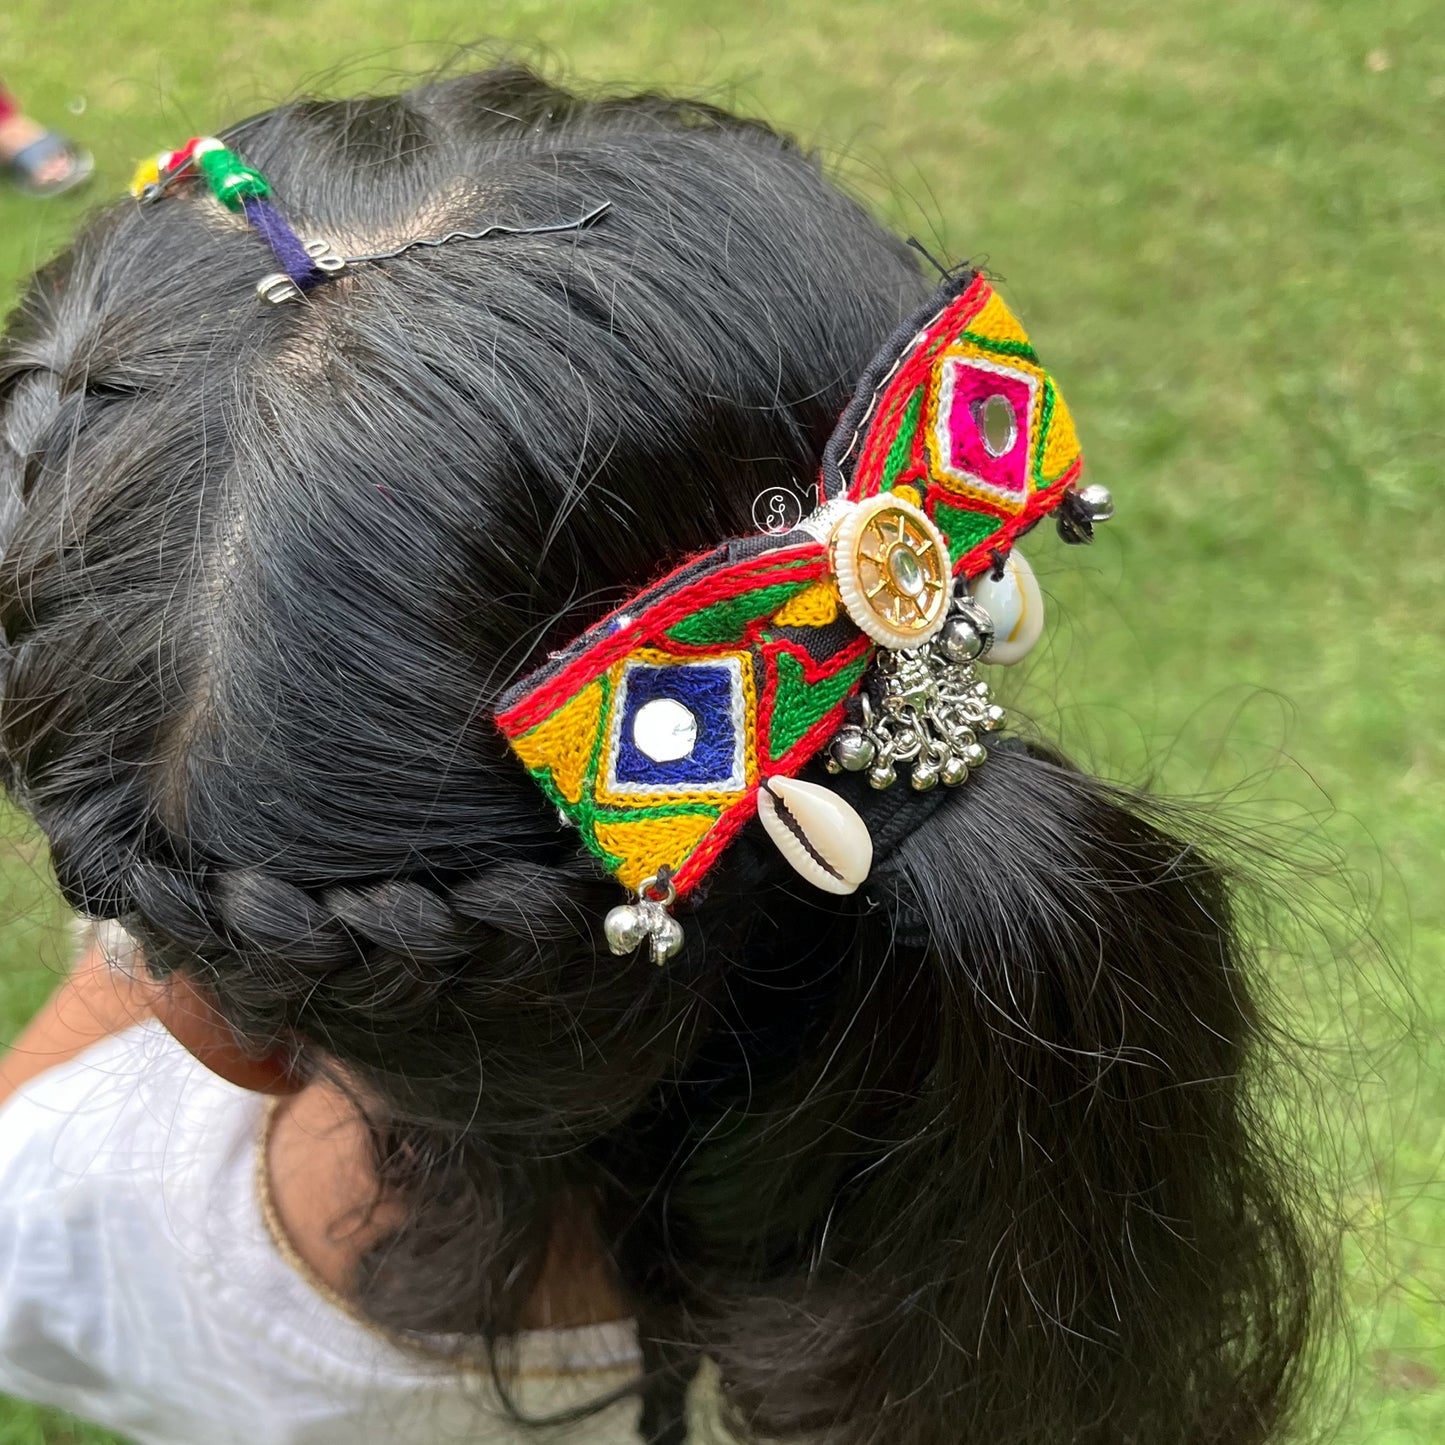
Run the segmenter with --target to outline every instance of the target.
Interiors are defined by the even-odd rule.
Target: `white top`
[[[154,1024],[142,1024],[33,1079],[0,1112],[0,1391],[55,1405],[149,1445],[528,1445],[554,1441],[638,1445],[636,1398],[622,1401],[573,1428],[538,1434],[510,1423],[486,1380],[415,1356],[321,1296],[283,1258],[265,1225],[256,1187],[256,1154],[265,1101],[211,1076]],[[539,1415],[586,1402],[636,1377],[639,1352],[630,1322],[521,1334],[516,1398],[524,1411]]]

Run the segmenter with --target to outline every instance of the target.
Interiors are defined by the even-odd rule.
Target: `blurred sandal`
[[[93,158],[89,153],[76,147],[56,131],[42,130],[39,135],[12,154],[0,157],[0,161],[15,186],[25,194],[41,197],[56,196],[77,188],[90,178],[94,169]]]

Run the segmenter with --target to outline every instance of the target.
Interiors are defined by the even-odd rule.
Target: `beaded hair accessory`
[[[244,215],[251,227],[267,242],[282,270],[262,277],[255,288],[260,299],[273,304],[299,300],[307,292],[353,265],[390,259],[416,247],[435,247],[459,240],[481,240],[497,235],[526,235],[585,229],[611,208],[605,201],[574,220],[524,227],[494,224],[474,232],[455,230],[442,236],[411,241],[391,251],[353,256],[341,256],[330,242],[322,239],[302,240],[271,199],[272,189],[265,176],[214,137],[191,138],[178,151],[162,152],[140,164],[131,180],[130,193],[137,200],[148,204],[166,195],[176,183],[192,179],[204,182],[214,197],[230,210]]]
[[[1042,630],[1042,596],[1015,540],[1051,512],[1066,542],[1091,541],[1094,523],[1112,516],[1112,500],[1102,486],[1077,487],[1083,460],[1068,409],[1017,320],[982,275],[963,270],[899,328],[871,364],[824,451],[816,509],[791,529],[733,539],[689,561],[624,604],[508,691],[498,703],[497,722],[518,757],[588,849],[635,897],[605,920],[609,947],[621,956],[648,942],[652,960],[662,964],[682,947],[683,933],[670,907],[698,885],[753,813],[800,875],[830,893],[849,894],[867,880],[873,842],[861,815],[832,789],[796,776],[822,752],[829,772],[863,772],[874,788],[889,788],[905,767],[915,790],[962,783],[988,756],[981,738],[1004,721],[974,664],[1018,662]]]

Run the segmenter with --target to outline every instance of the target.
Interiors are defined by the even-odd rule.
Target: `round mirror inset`
[[[640,707],[633,720],[633,739],[639,751],[654,762],[675,762],[690,755],[696,743],[698,727],[696,716],[685,706],[673,698],[654,698]]]
[[[974,418],[985,448],[992,457],[1001,457],[1013,449],[1018,437],[1018,426],[1014,407],[1007,398],[1000,394],[993,394],[973,404]]]
[[[887,558],[887,570],[891,584],[902,594],[910,598],[916,598],[924,592],[927,580],[916,555],[907,545],[895,544],[889,551]]]

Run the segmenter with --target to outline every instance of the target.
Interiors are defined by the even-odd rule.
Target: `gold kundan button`
[[[892,649],[916,648],[937,634],[947,615],[952,583],[950,557],[942,534],[918,505],[893,493],[880,493],[851,507],[834,530],[830,544],[831,563],[843,604],[852,620],[877,643]]]

